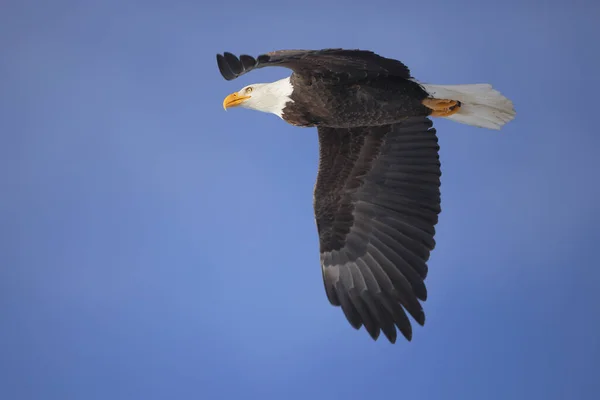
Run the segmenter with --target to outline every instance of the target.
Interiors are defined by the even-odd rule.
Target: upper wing
[[[254,69],[270,66],[277,66],[289,68],[298,74],[317,75],[329,75],[333,77],[343,77],[351,80],[379,76],[394,76],[409,79],[410,75],[409,68],[399,61],[380,56],[371,51],[359,50],[331,49],[321,50],[283,50],[262,54],[257,58],[247,55],[236,56],[228,52],[217,54],[217,63],[221,74],[227,80],[232,80]]]
[[[425,317],[419,300],[426,300],[427,294],[424,282],[428,269],[426,262],[435,245],[434,236],[440,210],[440,166],[436,131],[427,117],[416,117],[394,125],[344,129],[318,127],[320,155],[319,169],[314,195],[314,207],[320,242],[320,256],[325,289],[330,303],[341,307],[350,324],[357,329],[363,324],[373,339],[377,339],[381,330],[393,344],[396,339],[396,326],[409,341],[412,337],[412,326],[404,311],[408,311],[420,325],[424,324]]]

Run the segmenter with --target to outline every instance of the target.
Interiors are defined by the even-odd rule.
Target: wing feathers
[[[232,73],[237,76],[244,72],[244,68],[241,61],[236,56],[231,53],[227,52],[224,53],[224,58],[227,65]]]
[[[410,321],[406,315],[404,309],[392,300],[384,296],[379,296],[381,302],[383,306],[392,316],[396,325],[403,335],[408,341],[412,340],[412,327]],[[396,342],[389,340],[393,343]]]
[[[425,279],[428,271],[425,258],[429,255],[429,250],[423,249],[419,242],[412,240],[401,233],[402,232],[395,231],[384,225],[380,226],[378,221],[373,221],[375,226],[373,230],[373,241],[377,241],[379,250],[384,251],[387,258],[395,265],[401,264],[404,261],[409,262],[412,267],[418,274],[420,279]],[[420,250],[420,255],[415,254]]]
[[[355,289],[351,288],[345,288],[341,281],[337,281],[334,285],[334,287],[337,297],[340,301],[342,309],[346,317],[349,322],[355,329],[359,329],[364,323],[365,319],[361,317],[356,309],[352,303],[351,298],[352,295],[355,295]]]
[[[396,326],[407,340],[412,340],[412,327],[406,312],[421,326],[426,321],[421,302],[427,299],[427,290],[424,280],[428,272],[427,262],[431,251],[435,246],[434,234],[440,208],[440,168],[435,130],[427,118],[417,118],[390,126],[345,129],[319,128],[320,157],[318,178],[315,187],[315,212],[320,241],[322,269],[327,296],[332,304],[340,303],[349,322],[357,329],[364,325],[370,336],[376,340],[382,331],[390,342],[396,342]]]
[[[244,71],[245,72],[240,72],[237,74],[241,74],[252,69],[257,65],[257,61],[252,57],[247,55],[241,55],[239,59],[242,65],[242,71]]]
[[[386,76],[393,76],[407,79],[411,78],[409,68],[399,61],[380,56],[371,51],[338,49],[324,49],[320,50],[281,50],[259,55],[257,58],[244,54],[237,57],[228,51],[217,55],[217,63],[222,76],[227,80],[232,80],[254,69],[272,66],[278,66],[290,68],[295,74],[318,75],[324,77],[328,77],[338,80],[361,80],[369,77]]]
[[[376,307],[373,307],[372,300],[370,299],[369,292],[364,290],[359,293],[355,291],[356,295],[355,300],[359,305],[365,328],[372,338],[377,339],[380,332],[380,327],[379,319],[376,313]]]

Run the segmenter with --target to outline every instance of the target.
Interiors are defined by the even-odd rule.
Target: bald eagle
[[[340,306],[348,322],[356,329],[364,327],[374,341],[383,333],[392,344],[396,342],[397,328],[409,342],[412,338],[412,328],[407,312],[419,325],[424,326],[425,315],[420,301],[426,301],[427,291],[424,281],[428,272],[428,261],[435,244],[434,235],[440,209],[440,176],[439,145],[431,117],[445,118],[476,127],[499,129],[516,116],[512,102],[487,84],[445,85],[424,84],[413,78],[408,67],[401,62],[366,50],[323,49],[319,50],[282,50],[263,54],[256,57],[229,53],[217,54],[217,64],[223,79],[230,81],[258,68],[276,66],[291,69],[291,75],[275,82],[250,84],[227,96],[222,104],[224,108],[241,107],[274,114],[295,127],[317,127],[319,147],[319,159],[313,204],[319,241],[321,270],[326,295],[331,305]]]

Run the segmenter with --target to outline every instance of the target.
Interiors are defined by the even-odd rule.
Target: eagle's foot
[[[459,101],[444,99],[427,98],[421,103],[433,111],[429,114],[433,117],[448,117],[456,113],[460,110],[461,104]]]

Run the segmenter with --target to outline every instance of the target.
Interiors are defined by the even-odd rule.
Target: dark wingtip
[[[421,326],[424,326],[425,322],[426,319],[425,314],[423,310],[422,310],[417,314],[417,318],[415,318],[416,322]]]
[[[374,341],[377,341],[380,335],[381,331],[379,327],[375,326],[374,326],[370,328],[365,325],[365,328],[367,332]]]
[[[244,55],[240,55],[239,59],[240,59],[242,66],[244,70],[249,70],[255,67],[257,63],[256,59],[252,56],[243,54]]]
[[[217,53],[216,57],[219,70],[224,79],[229,81],[236,78],[236,76],[231,69],[224,55],[218,54]]]
[[[410,323],[404,324],[400,324],[396,323],[396,325],[403,336],[404,336],[406,340],[410,342],[411,341],[413,336],[413,332],[412,327]]]
[[[224,52],[224,58],[228,66],[232,72],[235,77],[239,76],[243,71],[242,63],[240,61],[235,55],[229,52]]]
[[[424,282],[422,281],[418,281],[420,282],[415,282],[413,285],[413,289],[417,298],[422,301],[426,301],[428,297],[428,291],[426,286]]]
[[[397,339],[397,332],[395,326],[393,326],[392,325],[391,330],[383,330],[383,332],[385,336],[391,344],[395,344]]]
[[[248,55],[241,55],[238,57],[230,52],[225,52],[222,54],[217,54],[217,63],[221,74],[227,81],[232,80],[249,71],[255,68],[258,64],[257,60],[253,57]]]

